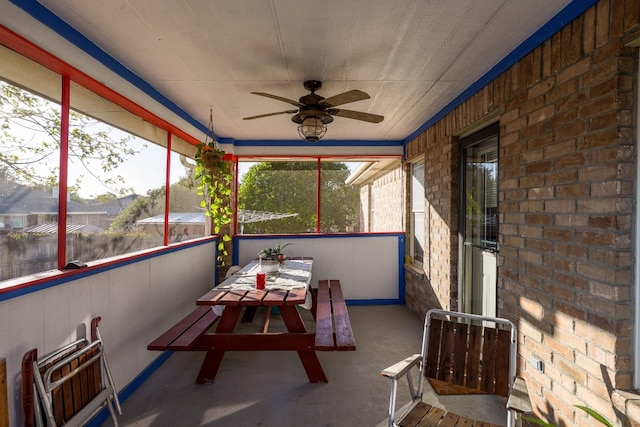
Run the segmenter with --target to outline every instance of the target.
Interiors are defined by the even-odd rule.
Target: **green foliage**
[[[285,248],[293,243],[288,243],[283,246],[280,240],[276,246],[272,247],[263,248],[258,254],[259,257],[263,259],[268,259],[275,260],[279,258],[283,253],[284,248]]]
[[[596,411],[588,407],[581,405],[574,405],[574,407],[582,410],[602,424],[608,427],[614,427],[612,423],[607,420],[606,418]],[[532,417],[522,416],[523,420],[545,427],[558,427],[554,424],[548,423]]]
[[[163,212],[164,204],[159,203],[165,197],[165,186],[160,188],[149,190],[146,196],[141,196],[137,198],[124,209],[114,220],[110,227],[109,231],[114,232],[125,232],[127,233],[139,231],[136,222],[141,219],[157,215]]]
[[[0,138],[2,142],[0,149],[0,168],[6,176],[13,181],[43,188],[57,187],[59,170],[58,163],[61,135],[61,121],[59,105],[10,84],[0,81]],[[70,113],[69,136],[69,161],[84,168],[85,172],[95,178],[116,194],[124,195],[132,190],[125,187],[124,179],[120,176],[113,177],[110,173],[137,152],[129,147],[131,136],[116,140],[111,138],[110,133],[111,127],[103,124],[96,130],[92,131],[99,122],[72,109]],[[78,192],[82,184],[82,177],[67,189],[72,194]],[[90,167],[90,163],[99,164],[101,169],[98,174],[95,167]]]
[[[247,234],[307,233],[317,232],[317,162],[301,162],[263,162],[255,164],[247,171],[239,188],[238,201],[240,209],[296,215],[267,221],[246,224],[243,231]],[[358,190],[344,183],[350,172],[346,164],[337,162],[321,162],[321,231],[326,232],[344,231],[357,222],[358,214],[357,208],[359,195]]]
[[[233,179],[228,162],[224,158],[225,152],[217,148],[214,140],[199,144],[195,159],[196,161],[195,178],[198,185],[198,194],[204,197],[199,206],[205,209],[205,214],[212,218],[213,234],[220,235],[224,227],[231,223],[233,214],[230,204],[231,186]],[[218,245],[218,263],[220,267],[224,266],[223,257],[228,255],[227,244],[232,239],[225,232]]]

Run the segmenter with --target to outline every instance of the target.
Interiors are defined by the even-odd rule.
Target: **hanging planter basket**
[[[224,162],[223,157],[225,153],[221,151],[217,150],[203,150],[201,154],[200,160],[204,168],[210,171],[219,170],[224,167]]]

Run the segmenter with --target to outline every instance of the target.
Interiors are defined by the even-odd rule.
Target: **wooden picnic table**
[[[255,290],[255,275],[257,271],[257,261],[253,262],[197,300],[198,305],[223,307],[215,332],[204,335],[191,350],[207,350],[196,383],[209,383],[213,381],[226,351],[296,351],[311,383],[326,383],[327,379],[319,360],[315,352],[315,333],[308,332],[296,306],[309,304],[309,288],[313,260],[306,260],[286,260],[280,273],[268,278],[265,290]],[[234,332],[243,308],[265,306],[265,317],[259,330],[254,333],[238,333]],[[272,307],[277,307],[287,330],[283,333],[268,332],[269,320]]]
[[[257,261],[252,262],[230,278],[208,292],[196,301],[198,308],[147,346],[149,350],[202,351],[207,352],[195,382],[200,384],[213,383],[225,353],[229,351],[296,351],[310,382],[315,383],[324,383],[328,381],[315,351],[355,350],[355,343],[339,280],[320,280],[318,290],[310,289],[313,259],[293,259],[285,261],[279,274],[268,277],[265,290],[255,290],[255,274],[259,271]],[[256,309],[261,307],[264,314],[262,322],[254,332],[247,332],[247,327],[237,328],[242,312],[251,312],[250,321]],[[268,332],[273,307],[277,307],[287,332]],[[315,330],[307,330],[297,306],[308,308],[316,321]],[[216,329],[211,332],[212,325]]]

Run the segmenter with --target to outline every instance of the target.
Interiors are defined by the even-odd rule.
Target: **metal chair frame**
[[[435,309],[427,311],[424,323],[421,353],[412,355],[382,371],[381,375],[391,379],[391,389],[388,414],[388,427],[396,427],[398,422],[403,418],[422,400],[425,375],[425,370],[428,365],[427,355],[429,347],[430,330],[433,318],[439,317],[451,320],[456,319],[460,322],[479,323],[485,327],[502,328],[510,331],[508,380],[509,388],[509,396],[516,389],[520,403],[512,403],[511,398],[507,404],[507,425],[511,427],[515,426],[515,412],[530,412],[530,405],[526,391],[526,386],[520,378],[516,383],[517,327],[507,319]],[[412,402],[404,412],[396,416],[396,402],[398,382],[402,377],[406,377]],[[417,366],[419,374],[417,384],[417,390],[414,386],[411,370]],[[525,402],[524,406],[518,406],[521,402]]]

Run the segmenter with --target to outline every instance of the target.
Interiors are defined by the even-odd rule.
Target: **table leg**
[[[213,383],[216,375],[219,368],[225,352],[217,350],[209,350],[206,354],[201,366],[201,368],[196,379],[196,384],[209,384]],[[243,307],[239,306],[226,306],[218,323],[216,330],[217,333],[230,333],[234,330]]]
[[[297,351],[298,355],[311,383],[328,383],[328,380],[324,372],[316,353],[314,349],[308,349],[310,350]],[[291,305],[287,306],[283,305],[279,307],[282,318],[287,328],[288,332],[293,333],[305,333],[306,331],[304,324],[295,305]]]

